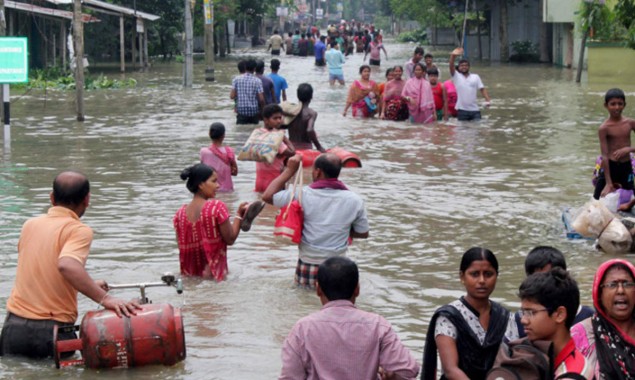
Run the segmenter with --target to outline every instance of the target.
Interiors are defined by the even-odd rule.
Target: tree
[[[615,7],[615,13],[617,21],[626,29],[627,33],[627,43],[631,48],[635,49],[635,0],[619,0]]]

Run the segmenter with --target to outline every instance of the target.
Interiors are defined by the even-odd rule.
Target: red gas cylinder
[[[342,166],[346,168],[358,168],[362,167],[361,161],[359,157],[355,154],[344,149],[339,147],[335,147],[327,151],[336,155],[340,158],[342,162]]]
[[[304,150],[300,150],[300,148],[297,152],[297,153],[302,155],[302,163],[304,168],[312,166],[314,161],[321,153],[320,151],[316,150],[308,150],[310,149]]]
[[[336,155],[340,158],[342,162],[342,166],[348,168],[358,168],[362,166],[361,161],[357,155],[342,148],[338,147],[335,147],[327,150],[327,151]],[[302,155],[302,160],[304,168],[312,166],[314,161],[321,153],[316,150],[297,150],[297,153]]]
[[[111,310],[90,311],[86,313],[79,328],[80,335],[79,339],[55,341],[56,366],[59,368],[71,365],[85,364],[88,368],[126,368],[154,364],[172,365],[183,360],[186,356],[183,322],[180,309],[169,304],[144,304],[134,317],[119,317]],[[61,353],[80,349],[83,359],[63,361],[60,357]]]

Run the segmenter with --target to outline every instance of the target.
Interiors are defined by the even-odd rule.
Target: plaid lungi
[[[319,265],[306,263],[299,259],[296,267],[295,282],[298,286],[304,287],[310,289],[314,289],[316,286],[317,278],[317,274]]]

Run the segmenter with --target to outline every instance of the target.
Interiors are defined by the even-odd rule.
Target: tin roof
[[[7,8],[14,9],[37,14],[54,17],[63,18],[71,20],[73,19],[73,12],[57,9],[43,7],[37,6],[30,4],[18,2],[10,0],[5,0],[5,7]],[[85,23],[98,22],[101,21],[97,18],[88,14],[82,14],[82,21]],[[48,0],[52,2],[55,1],[68,1],[66,0]]]

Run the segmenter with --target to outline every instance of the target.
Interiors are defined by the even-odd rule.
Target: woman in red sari
[[[402,79],[403,71],[402,66],[394,66],[392,74],[392,79],[385,84],[381,102],[382,102],[380,118],[389,120],[400,121],[407,120],[409,116],[407,101],[401,95],[406,82]]]
[[[217,180],[217,175],[212,168],[204,164],[197,164],[184,170],[180,175],[182,180],[187,180],[186,186],[190,192],[194,194],[192,201],[179,209],[174,217],[173,221],[179,248],[181,274],[214,279],[220,281],[224,280],[228,271],[227,258],[227,246],[234,243],[239,234],[242,220],[247,210],[247,202],[241,203],[232,223],[230,222],[228,209],[222,201],[213,199],[219,187]]]
[[[343,116],[346,116],[348,109],[352,107],[352,116],[355,117],[367,118],[373,116],[375,112],[370,105],[372,97],[376,98],[379,92],[376,82],[370,79],[371,70],[369,65],[362,65],[359,70],[361,78],[352,83],[349,89],[346,106],[343,112]]]
[[[430,83],[425,78],[425,66],[421,63],[417,63],[414,68],[414,77],[407,80],[403,90],[402,95],[408,102],[411,123],[432,123],[436,121],[436,112],[434,103],[434,99]]]

